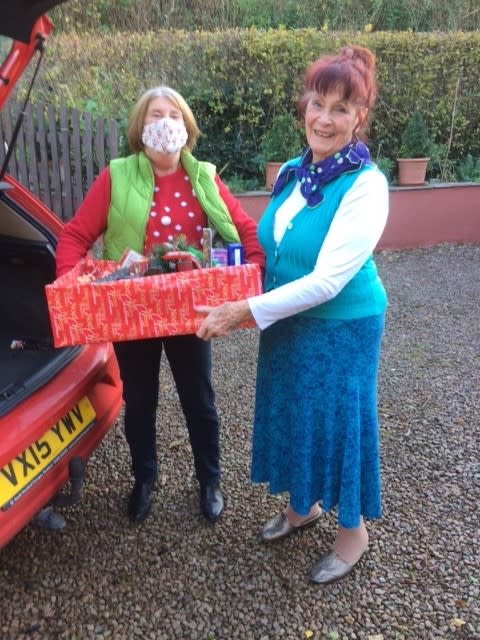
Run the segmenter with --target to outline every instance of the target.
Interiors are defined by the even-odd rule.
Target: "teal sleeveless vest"
[[[320,249],[324,241],[336,212],[343,197],[353,184],[360,172],[356,171],[351,173],[344,173],[321,188],[325,198],[320,204],[313,208],[305,207],[291,220],[283,237],[277,247],[273,234],[275,212],[292,192],[295,185],[295,179],[291,180],[279,194],[271,199],[258,225],[258,237],[266,254],[265,291],[273,289],[311,273],[314,268]],[[322,304],[302,312],[302,316],[330,319],[352,319],[380,314],[385,311],[387,304],[386,293],[378,274],[372,254],[362,266],[360,270],[334,298]],[[359,171],[377,171],[376,167],[369,165]],[[288,164],[298,163],[298,159]]]
[[[127,248],[143,253],[145,235],[154,191],[154,175],[150,161],[142,151],[124,158],[118,158],[111,161],[109,166],[111,182],[111,197],[106,230],[103,237],[104,247],[104,259],[118,260]],[[216,229],[226,242],[239,242],[239,236],[228,210],[219,193],[214,179],[216,170],[214,165],[196,160],[189,152],[181,151],[181,162],[189,177],[196,196],[209,221],[209,225]]]

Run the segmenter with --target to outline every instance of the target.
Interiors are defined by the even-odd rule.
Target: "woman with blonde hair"
[[[193,114],[185,99],[171,87],[161,86],[147,90],[133,107],[127,129],[127,138],[132,154],[125,158],[114,159],[95,181],[72,220],[67,224],[59,240],[56,256],[58,277],[69,270],[91,249],[98,237],[103,236],[104,258],[118,261],[127,247],[148,256],[156,244],[169,243],[182,233],[190,245],[201,248],[203,227],[213,227],[226,242],[242,242],[246,260],[264,265],[264,257],[256,237],[256,223],[244,211],[217,174],[214,165],[197,160],[192,154],[200,132]],[[194,335],[177,336],[121,342],[114,344],[123,383],[125,407],[124,421],[126,438],[130,448],[134,484],[128,500],[128,515],[133,522],[140,522],[146,518],[151,508],[151,494],[158,474],[156,432],[160,361],[163,349],[169,362],[187,425],[200,492],[200,506],[205,519],[214,522],[221,516],[224,505],[220,484],[219,422],[211,380],[211,346]]]

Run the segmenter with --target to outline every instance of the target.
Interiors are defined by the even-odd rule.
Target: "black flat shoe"
[[[136,482],[129,497],[128,508],[128,516],[131,521],[138,523],[144,521],[150,512],[152,503],[151,496],[153,488],[153,482]]]
[[[200,486],[200,496],[201,510],[204,517],[211,522],[215,522],[219,518],[223,511],[224,507],[224,499],[218,482],[211,483]]]

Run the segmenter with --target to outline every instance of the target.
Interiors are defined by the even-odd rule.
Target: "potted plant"
[[[402,186],[413,185],[421,185],[425,183],[426,172],[431,153],[433,149],[433,145],[423,114],[419,111],[415,111],[411,116],[402,134],[399,152],[399,158],[397,158],[398,168],[398,184]]]
[[[284,162],[291,158],[299,155],[302,151],[304,144],[304,139],[303,132],[297,119],[292,113],[287,113],[275,116],[262,138],[260,144],[260,154],[259,159],[263,165],[265,170],[266,189],[271,190],[279,169]]]
[[[392,182],[396,164],[394,160],[389,158],[385,156],[379,156],[375,159],[375,163],[380,171],[382,171],[387,179],[388,183],[391,184]]]

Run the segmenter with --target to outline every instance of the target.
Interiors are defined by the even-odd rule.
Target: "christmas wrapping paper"
[[[96,283],[92,279],[110,274],[118,268],[118,263],[88,259],[82,261],[72,270],[45,287],[54,343],[58,347],[97,342],[131,340],[152,337],[169,336],[195,333],[204,317],[193,309],[198,305],[216,306],[226,301],[239,300],[262,292],[260,267],[255,264],[200,269]],[[256,324],[252,321],[244,323],[242,327],[252,327]]]

